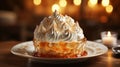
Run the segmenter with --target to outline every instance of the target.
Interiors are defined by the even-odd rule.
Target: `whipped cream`
[[[48,17],[46,17],[41,21],[40,25],[36,26],[36,28],[34,32],[34,39],[37,40],[41,41],[42,42],[53,42],[68,41],[66,42],[73,41],[79,41],[84,38],[83,30],[82,29],[79,25],[77,21],[76,23],[71,17],[66,15],[64,16],[60,14],[56,11],[53,13],[54,14]]]

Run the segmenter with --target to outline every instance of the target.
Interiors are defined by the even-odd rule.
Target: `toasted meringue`
[[[84,36],[82,28],[79,25],[79,23],[74,21],[71,17],[66,15],[64,16],[60,14],[56,11],[51,15],[52,16],[46,17],[41,21],[40,25],[37,26],[34,32],[34,44],[36,49],[37,55],[37,56],[52,57],[76,57],[81,55],[82,57],[82,55],[85,51],[84,47],[86,42],[86,38]]]

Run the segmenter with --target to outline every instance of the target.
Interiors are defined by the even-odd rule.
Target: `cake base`
[[[33,56],[38,57],[53,58],[73,58],[85,56],[87,55],[87,51],[83,51],[81,55],[76,55],[78,54],[74,55],[68,55],[70,54],[62,56],[58,55],[45,54],[40,54],[37,52],[34,53]]]
[[[35,53],[33,55],[37,57],[41,57],[54,58],[74,58],[78,57],[85,56],[87,55],[87,51],[86,53],[84,46],[85,48],[86,43],[86,39],[85,38],[77,42],[60,42],[52,43],[46,42],[42,42],[35,40],[34,39]]]

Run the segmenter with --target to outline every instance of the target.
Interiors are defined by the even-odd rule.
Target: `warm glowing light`
[[[112,57],[112,52],[110,51],[108,51],[107,56],[107,61],[108,65],[107,63],[108,66],[106,67],[112,67],[112,60],[113,62]]]
[[[52,9],[53,13],[55,10],[60,11],[60,8],[58,4],[53,4]]]
[[[93,7],[97,4],[98,0],[89,0],[88,2],[88,6],[91,7]]]
[[[102,0],[102,5],[104,6],[108,6],[109,4],[109,0]]]
[[[41,0],[33,0],[34,5],[40,5],[41,4]]]
[[[111,32],[109,30],[107,33],[108,38],[109,37],[111,37]]]
[[[106,8],[106,12],[109,13],[111,13],[113,10],[113,6],[112,5],[108,5]]]
[[[81,0],[73,0],[74,5],[79,6],[81,4]]]
[[[67,5],[67,1],[65,0],[59,0],[59,5],[62,7],[66,7]]]

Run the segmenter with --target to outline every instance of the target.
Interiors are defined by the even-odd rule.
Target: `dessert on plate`
[[[34,56],[40,57],[55,58],[74,58],[83,56],[87,55],[87,53],[85,49],[86,43],[86,38],[84,36],[82,28],[79,25],[79,23],[74,21],[71,17],[66,15],[64,16],[60,14],[56,11],[55,11],[52,16],[46,17],[41,21],[40,25],[36,26],[36,28],[34,32],[34,38],[33,42],[34,42],[35,51]]]

